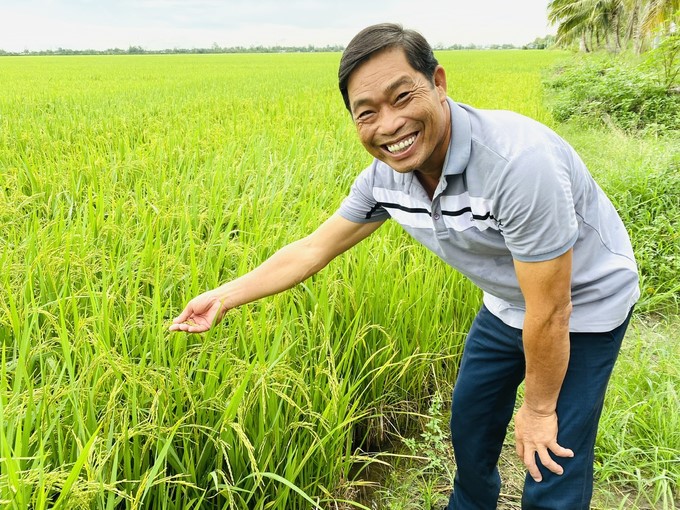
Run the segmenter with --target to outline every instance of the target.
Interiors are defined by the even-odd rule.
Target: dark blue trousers
[[[497,466],[507,427],[513,415],[517,389],[524,377],[525,365],[521,330],[507,326],[482,306],[468,334],[457,381],[453,393],[451,424],[452,440],[457,468],[448,510],[487,510],[496,508],[500,490],[500,478]],[[614,330],[604,333],[570,333],[570,360],[557,405],[559,445],[574,450],[574,458],[554,458],[564,469],[564,475],[557,476],[540,465],[543,481],[536,483],[527,473],[522,499],[522,509],[527,510],[588,510],[593,486],[594,444],[606,388],[630,318],[630,313],[625,322]]]

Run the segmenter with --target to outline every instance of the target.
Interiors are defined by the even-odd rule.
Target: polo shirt
[[[364,223],[394,219],[414,238],[482,289],[485,306],[507,325],[522,329],[526,305],[514,270],[513,260],[537,262],[553,259],[573,248],[571,295],[573,307],[570,322],[571,332],[602,332],[611,330],[621,324],[640,295],[636,265],[629,237],[621,220],[612,204],[590,175],[585,165],[570,145],[546,126],[522,115],[508,111],[476,109],[448,99],[452,134],[439,183],[431,200],[413,172],[399,173],[377,159],[357,177],[337,213],[351,222]]]

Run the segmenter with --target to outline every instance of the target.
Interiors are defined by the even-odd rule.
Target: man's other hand
[[[537,483],[543,479],[536,462],[536,455],[545,468],[558,475],[563,474],[563,467],[553,460],[548,452],[552,452],[556,457],[573,457],[573,451],[557,444],[558,421],[556,413],[546,414],[540,414],[533,411],[524,404],[518,411],[515,417],[515,429],[516,451],[518,455],[523,461],[531,476]]]

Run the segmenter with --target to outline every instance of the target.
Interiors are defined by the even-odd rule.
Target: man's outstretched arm
[[[284,291],[303,281],[323,268],[334,258],[366,238],[384,222],[357,223],[347,220],[336,213],[308,236],[283,247],[259,266],[246,274],[192,299],[174,320],[169,330],[196,333],[204,332],[221,321],[225,313],[230,309],[255,300]]]

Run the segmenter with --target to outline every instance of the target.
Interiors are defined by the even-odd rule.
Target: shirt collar
[[[450,110],[451,122],[451,138],[449,144],[442,171],[443,175],[450,175],[461,174],[467,166],[470,158],[471,148],[471,126],[469,116],[465,109],[451,99],[447,98]]]

